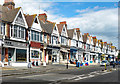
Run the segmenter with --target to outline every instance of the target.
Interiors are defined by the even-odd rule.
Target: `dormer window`
[[[55,26],[54,28],[55,32],[57,30]]]
[[[65,31],[65,27],[63,27],[63,31]]]
[[[76,32],[74,32],[74,35],[76,35]]]
[[[35,20],[35,24],[36,22],[38,25],[37,17]]]

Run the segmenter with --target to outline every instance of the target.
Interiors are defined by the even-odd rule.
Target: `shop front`
[[[49,64],[54,63],[59,63],[59,59],[60,61],[59,57],[60,51],[60,47],[58,46],[47,45],[47,51],[48,59],[48,63],[51,63]]]
[[[74,48],[70,48],[70,54],[71,60],[72,62],[76,62],[77,59],[78,61],[78,54],[77,50],[79,49]]]
[[[25,42],[19,42],[7,40],[4,40],[4,44],[2,50],[2,59],[5,65],[16,66],[27,66],[27,47]]]
[[[37,42],[35,42],[31,41],[30,52],[30,60],[33,66],[37,66],[41,65],[42,61],[42,52],[41,43]]]
[[[67,63],[68,58],[69,60],[69,53],[70,55],[69,50],[68,48],[61,48],[60,51],[60,63],[65,63],[63,64]]]
[[[90,52],[84,52],[83,55],[83,64],[88,63],[89,65],[90,61]]]
[[[79,50],[77,51],[78,53],[78,57],[77,58],[78,62],[83,62],[83,55],[84,51]]]

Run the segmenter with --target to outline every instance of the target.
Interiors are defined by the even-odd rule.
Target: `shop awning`
[[[60,51],[68,53],[68,51],[64,49],[60,49]]]
[[[105,56],[105,54],[100,55],[103,56]]]

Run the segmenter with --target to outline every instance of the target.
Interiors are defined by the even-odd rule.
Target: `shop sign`
[[[27,43],[22,43],[13,41],[9,41],[5,40],[4,43],[5,46],[12,46],[25,48],[27,47],[26,44]]]
[[[35,42],[31,41],[31,47],[40,48],[41,48],[41,43],[37,42]]]

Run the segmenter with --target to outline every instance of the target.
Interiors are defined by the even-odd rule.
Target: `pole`
[[[106,67],[106,62],[105,65],[105,70],[107,70]]]
[[[67,55],[67,65],[66,65],[66,68],[68,69],[68,55]],[[68,53],[67,53],[68,54]]]

